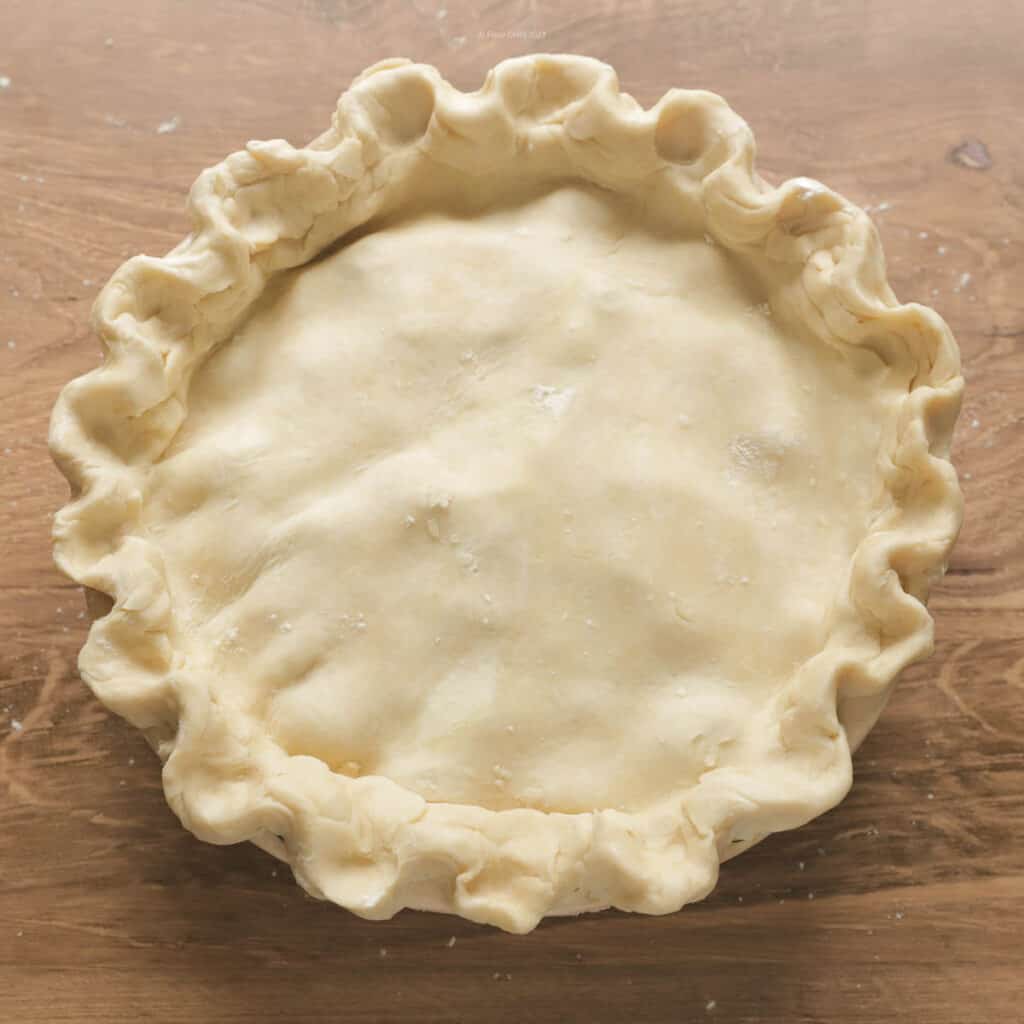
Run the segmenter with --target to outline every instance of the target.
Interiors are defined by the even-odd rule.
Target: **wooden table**
[[[0,1020],[25,1023],[74,1021],[779,1022],[966,1024],[1024,1020],[1024,638],[1024,287],[1024,79],[1019,68],[1024,6],[1015,0],[814,1],[671,4],[626,0],[563,7],[525,0],[473,5],[441,0],[99,0],[83,3],[5,0],[0,10],[0,631]],[[50,565],[49,518],[67,493],[46,452],[47,415],[59,387],[99,358],[86,316],[99,286],[127,255],[168,250],[186,230],[182,197],[198,171],[252,138],[309,139],[326,123],[337,94],[366,63],[400,53],[435,63],[460,87],[472,89],[499,58],[535,50],[588,52],[615,65],[626,89],[648,104],[673,84],[721,91],[756,128],[766,177],[817,176],[875,211],[898,295],[935,305],[950,322],[961,344],[970,385],[956,444],[969,515],[948,576],[933,596],[938,653],[905,674],[883,719],[857,756],[855,790],[839,809],[728,864],[711,899],[660,920],[613,913],[548,923],[524,939],[449,918],[412,913],[375,925],[304,897],[285,871],[254,847],[212,848],[185,834],[162,800],[157,763],[140,736],[105,711],[78,680],[74,662],[87,627],[82,594]]]

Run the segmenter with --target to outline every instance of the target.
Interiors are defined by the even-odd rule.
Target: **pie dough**
[[[721,860],[836,805],[851,784],[851,753],[878,716],[898,671],[932,649],[932,622],[923,604],[960,528],[961,498],[947,451],[963,388],[953,336],[933,310],[895,301],[869,217],[832,191],[806,178],[770,188],[755,173],[750,129],[713,93],[673,90],[648,111],[620,90],[611,68],[580,56],[535,56],[500,63],[477,93],[458,93],[432,68],[394,59],[369,68],[341,98],[330,130],[305,148],[256,141],[199,177],[188,200],[193,232],[167,256],[129,259],[100,294],[93,316],[107,351],[103,366],[66,386],[54,411],[50,444],[75,496],[55,519],[56,561],[73,579],[114,599],[81,651],[81,674],[103,702],[143,730],[161,756],[167,801],[196,836],[219,844],[250,840],[289,863],[307,891],[375,919],[408,907],[448,912],[524,933],[546,916],[609,908],[665,914],[709,893]]]

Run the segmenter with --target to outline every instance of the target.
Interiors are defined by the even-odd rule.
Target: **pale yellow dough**
[[[392,62],[369,69],[343,97],[332,129],[307,149],[257,142],[199,178],[191,198],[195,232],[167,258],[130,260],[103,291],[95,317],[110,351],[105,366],[67,387],[53,416],[53,452],[81,494],[57,517],[57,560],[74,578],[115,598],[114,609],[94,624],[80,667],[99,697],[145,730],[162,757],[167,798],[188,827],[211,842],[255,841],[291,864],[305,888],[372,918],[409,906],[448,911],[522,932],[544,916],[610,907],[663,914],[709,892],[721,858],[833,806],[850,786],[850,751],[876,719],[898,669],[930,648],[932,623],[922,603],[954,540],[962,512],[947,447],[962,388],[953,338],[934,312],[892,298],[874,231],[863,212],[806,178],[772,190],[752,173],[749,129],[714,95],[675,91],[648,112],[619,92],[611,69],[581,57],[529,57],[500,64],[478,94],[459,94],[428,67]]]

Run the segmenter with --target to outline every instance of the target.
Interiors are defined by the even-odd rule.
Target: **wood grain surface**
[[[0,940],[0,1019],[13,1022],[682,1021],[967,1024],[1024,1020],[1021,961],[1024,957],[1024,528],[1024,144],[1021,0],[874,2],[814,0],[670,3],[624,0],[562,6],[529,0],[470,5],[452,0],[5,0],[0,7]],[[949,574],[932,598],[939,644],[933,659],[906,672],[883,718],[856,758],[856,787],[839,809],[728,864],[711,899],[658,920],[613,913],[546,923],[529,937],[513,937],[451,918],[407,912],[388,923],[369,923],[305,897],[282,868],[255,848],[204,846],[183,831],[162,800],[157,762],[140,737],[96,703],[75,673],[87,622],[82,594],[51,567],[48,521],[67,493],[46,452],[47,416],[60,385],[98,362],[86,315],[99,286],[129,254],[166,251],[186,230],[182,197],[198,171],[255,137],[306,141],[325,125],[338,92],[369,62],[401,54],[435,63],[458,87],[474,88],[497,59],[536,50],[585,52],[613,63],[625,88],[647,105],[673,84],[719,90],[755,127],[765,176],[814,175],[875,212],[898,295],[932,304],[950,321],[962,347],[970,387],[955,446],[969,513]]]

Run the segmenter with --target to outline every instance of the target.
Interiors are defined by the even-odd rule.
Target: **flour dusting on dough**
[[[569,408],[575,397],[576,389],[572,387],[559,388],[550,386],[538,385],[531,390],[534,403],[541,408],[553,414],[556,418],[562,416]]]

